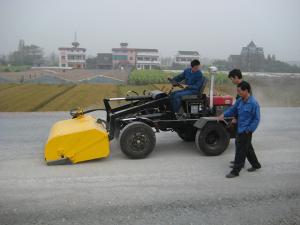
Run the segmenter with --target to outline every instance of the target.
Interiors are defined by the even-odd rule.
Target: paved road
[[[73,165],[53,166],[46,166],[43,160],[43,145],[53,122],[68,117],[67,113],[0,113],[0,224],[81,224],[228,224],[232,225],[237,224],[300,224],[300,108],[268,108],[262,110],[262,124],[254,136],[254,146],[263,168],[255,173],[249,173],[244,169],[238,178],[227,180],[224,176],[229,170],[229,161],[233,159],[234,149],[233,141],[225,153],[217,157],[207,157],[197,151],[194,143],[184,143],[173,133],[162,133],[157,135],[157,145],[154,152],[145,160],[129,160],[121,153],[117,143],[112,141],[110,158]]]

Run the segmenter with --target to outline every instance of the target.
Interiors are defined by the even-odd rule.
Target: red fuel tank
[[[228,95],[226,96],[213,96],[213,105],[215,106],[228,105],[232,105],[233,103],[233,97]]]

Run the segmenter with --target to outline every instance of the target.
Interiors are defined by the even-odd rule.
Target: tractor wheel
[[[221,154],[225,151],[229,144],[230,140],[230,136],[229,134],[224,127],[224,126],[218,123],[209,123],[202,129],[197,131],[195,141],[197,148],[205,154],[209,156],[216,156]]]
[[[156,143],[156,139],[155,134],[151,127],[144,123],[140,122],[132,122],[124,127],[121,132],[120,134],[119,141],[122,152],[128,157],[134,159],[140,159],[144,158],[152,152],[154,148]]]
[[[187,142],[191,142],[195,141],[195,137],[196,135],[197,129],[192,128],[190,129],[186,129],[178,130],[176,131],[178,135],[182,140]]]

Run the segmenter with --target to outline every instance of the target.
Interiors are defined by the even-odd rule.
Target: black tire
[[[197,132],[197,129],[193,128],[189,128],[191,129],[187,129],[177,130],[176,132],[180,138],[184,141],[189,142],[191,142],[195,141],[195,137]]]
[[[203,129],[197,131],[195,142],[198,149],[198,150],[202,151],[205,155],[212,156],[216,156],[222,154],[227,148],[229,144],[230,140],[230,136],[223,125],[219,123],[207,123]]]
[[[155,134],[151,127],[144,123],[140,122],[134,122],[125,126],[122,130],[119,137],[119,141],[122,152],[128,157],[134,159],[141,159],[146,157],[152,152],[154,148],[156,143],[156,139]]]

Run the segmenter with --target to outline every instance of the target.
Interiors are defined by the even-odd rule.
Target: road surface
[[[229,172],[229,163],[234,157],[234,141],[230,143],[229,147],[221,156],[207,157],[197,151],[194,143],[185,143],[173,133],[157,133],[157,146],[148,158],[141,160],[129,160],[121,152],[117,142],[111,142],[111,153],[110,158],[72,165],[47,166],[43,159],[43,147],[53,122],[70,117],[65,112],[51,113],[0,113],[0,225],[17,224],[27,225],[38,224],[131,224],[226,224],[230,225],[239,224],[300,224],[300,108],[264,108],[262,112],[262,123],[253,138],[253,144],[263,168],[252,174],[243,169],[238,178],[226,179],[225,174]],[[250,166],[246,162],[246,169]]]

